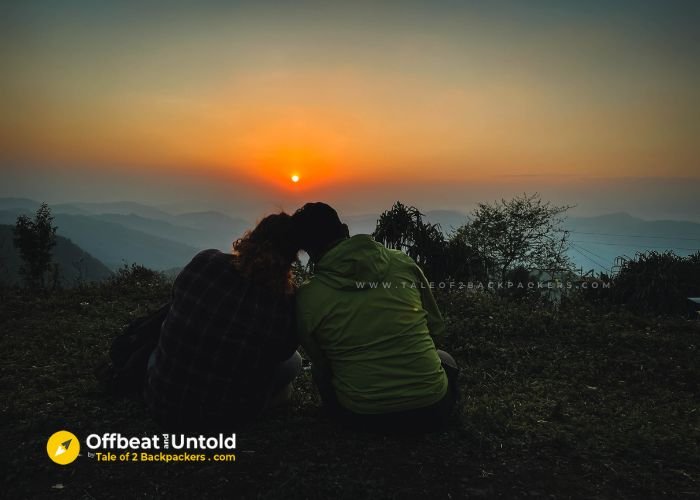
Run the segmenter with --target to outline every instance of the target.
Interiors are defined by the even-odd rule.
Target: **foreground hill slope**
[[[298,377],[291,407],[268,414],[251,428],[239,430],[235,463],[100,463],[83,453],[75,463],[64,467],[53,464],[46,455],[46,437],[60,429],[68,429],[82,439],[91,432],[140,436],[163,432],[151,422],[140,400],[116,399],[103,394],[93,378],[93,368],[124,324],[165,302],[170,290],[167,282],[126,286],[101,286],[40,296],[0,290],[0,439],[10,452],[0,455],[4,477],[3,494],[9,498],[312,498],[635,498],[696,497],[700,491],[700,428],[698,418],[700,368],[697,362],[700,324],[675,318],[638,317],[621,310],[599,308],[587,303],[566,303],[556,310],[525,302],[508,302],[482,295],[452,294],[438,297],[450,333],[437,344],[453,354],[461,368],[459,415],[448,431],[424,436],[389,437],[346,431],[323,417],[308,370]]]
[[[62,214],[55,214],[54,222],[58,229],[57,234],[68,238],[112,269],[120,267],[125,263],[137,263],[156,270],[163,270],[175,267],[182,267],[201,249],[144,232],[126,227],[120,224],[97,219],[91,216]],[[0,210],[0,224],[14,224],[18,215],[29,212]]]

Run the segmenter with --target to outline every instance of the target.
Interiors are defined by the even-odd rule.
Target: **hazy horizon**
[[[469,183],[426,183],[415,185],[406,182],[393,184],[371,183],[304,189],[288,192],[255,183],[233,184],[211,182],[207,179],[168,177],[159,179],[146,175],[124,175],[118,172],[108,175],[87,171],[59,175],[49,170],[42,171],[35,167],[29,176],[23,168],[5,169],[0,194],[4,198],[27,198],[50,203],[129,201],[167,208],[176,212],[206,210],[215,210],[254,219],[266,213],[279,210],[292,211],[308,201],[324,201],[336,206],[338,210],[349,215],[371,214],[388,209],[396,200],[413,205],[424,211],[439,210],[455,210],[468,214],[478,203],[510,198],[525,193],[539,193],[543,199],[559,205],[573,205],[569,212],[572,216],[591,216],[622,212],[648,220],[668,219],[700,222],[700,178],[612,178],[561,177],[544,181],[540,176],[505,176],[500,179]]]

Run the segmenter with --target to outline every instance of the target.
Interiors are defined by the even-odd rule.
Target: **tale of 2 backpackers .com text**
[[[232,453],[226,454],[215,454],[209,457],[205,454],[183,453],[167,453],[161,452],[157,453],[139,452],[126,452],[118,454],[107,452],[99,452],[95,453],[88,453],[89,458],[93,455],[98,462],[200,462],[208,461],[225,462],[236,462],[236,455]]]

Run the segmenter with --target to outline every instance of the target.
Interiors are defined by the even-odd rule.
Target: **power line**
[[[586,251],[586,252],[595,256],[598,258],[603,259],[601,260],[605,261],[609,259],[606,257],[604,257],[594,252],[589,249],[583,247],[579,245],[578,246],[579,248]]]
[[[595,265],[609,272],[608,268],[599,263],[595,260],[581,252],[579,249],[573,246],[571,248],[583,257]]]
[[[572,249],[588,260],[599,267],[602,268],[610,273],[610,269],[606,266],[598,262],[594,259],[588,256],[582,252],[583,248],[572,244],[571,247]]]
[[[693,238],[678,236],[647,235],[637,234],[628,234],[606,233],[589,232],[571,231],[567,231],[574,234],[597,235],[611,236],[622,237],[644,238],[663,239],[693,241],[700,241],[700,238]]]
[[[608,258],[602,256],[590,250],[579,245],[577,245],[577,249],[584,251],[588,254],[592,255],[599,259],[600,259],[604,262],[608,262]],[[606,266],[600,266],[603,267],[609,271],[612,270]]]
[[[574,243],[583,243],[600,245],[613,246],[628,248],[664,249],[669,250],[677,250],[690,251],[694,252],[696,251],[700,251],[700,248],[687,248],[681,247],[659,246],[651,246],[643,245],[625,244],[604,242],[584,240],[570,242]]]

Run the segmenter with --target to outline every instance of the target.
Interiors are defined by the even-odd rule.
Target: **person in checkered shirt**
[[[202,432],[235,429],[254,421],[265,409],[290,398],[293,380],[301,371],[301,359],[296,350],[299,344],[294,328],[294,289],[290,267],[296,259],[298,251],[291,216],[281,213],[268,216],[233,245],[233,253],[229,254],[214,250],[205,250],[196,255],[177,277],[173,286],[171,307],[162,326],[159,342],[149,361],[144,394],[150,413],[162,426],[173,430]]]

